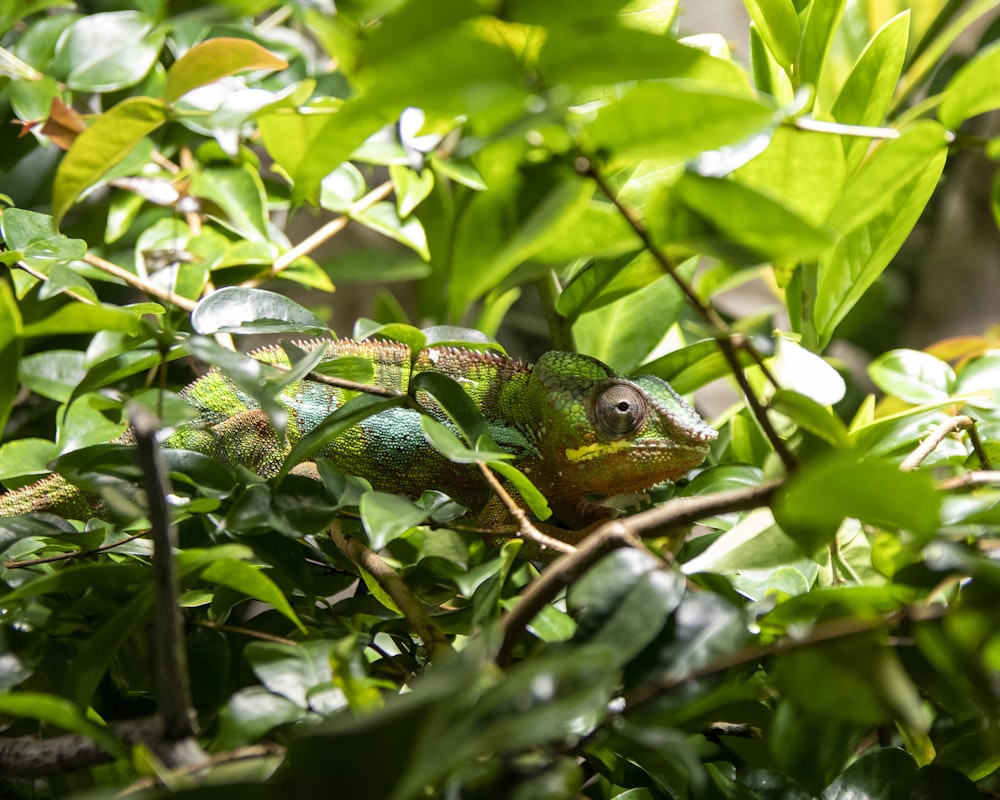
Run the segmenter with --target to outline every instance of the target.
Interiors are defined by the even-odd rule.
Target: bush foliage
[[[1,519],[0,767],[4,797],[66,796],[84,789],[243,799],[282,792],[380,798],[974,798],[1000,792],[998,493],[1000,351],[994,329],[938,343],[924,351],[898,349],[890,278],[921,266],[913,231],[933,219],[956,153],[974,149],[996,158],[999,140],[980,137],[977,116],[1000,107],[1000,51],[991,41],[997,1],[750,0],[750,61],[742,65],[719,35],[682,36],[671,0],[428,1],[232,0],[212,4],[27,1],[0,9],[0,100],[4,113],[0,257],[0,481],[12,489],[54,470],[118,503],[141,504],[117,523],[36,516]],[[330,333],[346,336],[395,338],[412,345],[493,337],[532,357],[549,348],[588,352],[622,371],[659,375],[687,395],[719,381],[737,391],[712,421],[720,433],[707,463],[687,480],[651,491],[645,509],[544,566],[518,557],[518,539],[497,547],[433,519],[433,510],[319,467],[323,482],[292,476],[268,482],[179,451],[162,453],[177,541],[172,557],[183,623],[171,633],[171,596],[155,574],[135,447],[111,443],[148,408],[167,426],[183,417],[177,390],[208,364],[238,373],[267,409],[281,376],[249,373],[240,352],[260,333],[282,340]],[[736,313],[719,296],[756,278],[770,291],[765,307]],[[375,288],[370,312],[336,306],[331,291],[355,283]],[[828,352],[832,343],[868,352],[867,377],[854,374]],[[362,235],[338,250],[323,249],[347,224]],[[973,29],[987,32],[960,56],[952,46]]]

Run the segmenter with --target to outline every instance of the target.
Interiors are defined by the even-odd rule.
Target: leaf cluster
[[[1000,108],[1000,59],[991,28],[968,56],[951,56],[953,44],[1000,2],[744,0],[752,22],[746,65],[714,34],[682,36],[677,3],[634,0],[304,2],[100,4],[99,12],[59,0],[34,0],[0,12],[0,109],[18,124],[0,129],[0,424],[0,482],[12,490],[54,470],[102,499],[113,520],[69,521],[48,515],[0,518],[0,775],[9,797],[72,796],[77,790],[227,797],[337,791],[349,797],[539,797],[740,799],[975,797],[997,792],[1000,574],[997,570],[1000,349],[991,330],[917,350],[877,347],[861,378],[830,354],[831,342],[873,347],[863,328],[889,313],[886,285],[909,257],[904,243],[931,217],[954,152],[973,147],[996,159],[999,141],[977,137],[978,115]],[[150,491],[132,445],[120,440],[135,405],[153,410],[168,430],[192,414],[178,392],[204,363],[221,369],[284,430],[279,392],[306,376],[356,388],[371,381],[374,365],[350,357],[325,363],[293,340],[331,333],[349,336],[498,350],[495,336],[532,355],[549,348],[585,351],[623,372],[659,375],[686,396],[719,381],[738,392],[711,420],[720,434],[705,465],[688,479],[626,501],[625,515],[548,564],[528,560],[521,539],[489,543],[435,485],[418,498],[380,492],[315,455],[364,417],[411,402],[400,393],[363,391],[296,445],[269,481],[196,453],[165,450],[178,596],[154,584]],[[463,391],[427,372],[413,389],[435,398],[452,425],[425,418],[426,439],[449,460],[491,468],[544,520],[546,501],[514,466]],[[167,704],[155,653],[165,647],[186,652],[189,704],[203,758],[177,761],[159,737],[131,730]],[[724,294],[757,279],[770,299],[759,312],[729,312]],[[370,311],[334,310],[333,288],[360,283],[374,288]],[[291,366],[283,370],[244,355],[261,334],[280,340]],[[158,609],[177,601],[184,637],[165,642],[152,624]],[[335,251],[320,247],[350,225],[363,244]]]

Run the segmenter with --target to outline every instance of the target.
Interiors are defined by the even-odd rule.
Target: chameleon
[[[453,378],[479,408],[495,442],[514,456],[511,463],[524,473],[545,496],[558,521],[579,531],[615,513],[591,498],[636,493],[680,476],[703,462],[717,433],[666,382],[654,376],[624,377],[593,357],[569,352],[548,351],[533,365],[497,353],[452,346],[429,347],[413,354],[406,344],[384,340],[317,339],[293,343],[307,353],[324,346],[321,363],[345,356],[361,357],[371,368],[368,383],[407,394],[415,375],[432,370]],[[195,417],[166,432],[162,446],[197,451],[232,469],[241,464],[266,479],[277,474],[293,445],[359,392],[306,377],[286,385],[275,400],[289,415],[284,435],[277,434],[258,402],[215,366],[179,392],[195,410]],[[427,489],[438,489],[465,506],[483,528],[513,530],[506,510],[474,464],[453,463],[430,446],[420,425],[421,412],[411,407],[392,407],[374,414],[343,432],[313,455],[327,458],[340,472],[365,478],[374,489],[418,497]],[[100,500],[54,473],[30,485],[0,495],[0,517],[43,511],[78,520],[108,514]],[[249,353],[261,363],[288,366],[287,350],[276,344]],[[413,397],[428,413],[457,430],[428,392],[416,390]]]

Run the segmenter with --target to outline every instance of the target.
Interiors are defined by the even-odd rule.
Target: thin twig
[[[197,742],[193,723],[194,713],[190,698],[183,624],[179,601],[179,582],[174,561],[176,533],[172,524],[168,495],[171,491],[163,458],[155,437],[158,427],[157,420],[145,409],[135,405],[130,411],[140,465],[143,471],[153,547],[154,610],[156,626],[157,697],[166,746],[160,755],[169,768],[205,762],[206,755]]]
[[[716,341],[753,414],[787,471],[794,471],[797,467],[797,462],[771,423],[766,410],[756,397],[740,363],[736,346],[730,337],[728,326],[711,305],[698,296],[678,271],[676,266],[653,241],[646,227],[619,199],[613,189],[596,169],[589,158],[581,156],[576,159],[575,166],[579,173],[594,180],[601,192],[608,198],[659,265],[674,281],[688,300],[709,325],[716,330]]]
[[[450,654],[453,649],[444,632],[429,615],[420,600],[405,583],[396,571],[372,550],[360,542],[343,534],[338,524],[334,523],[327,528],[327,532],[336,548],[350,561],[373,577],[394,602],[405,618],[416,630],[433,658]]]
[[[106,544],[90,550],[78,550],[34,559],[19,561],[7,561],[2,565],[8,569],[23,568],[70,559],[88,557],[108,551],[146,535],[150,531],[144,530],[118,541]]]
[[[797,117],[789,123],[794,127],[801,130],[844,136],[872,139],[895,139],[900,138],[901,134],[896,128],[886,127],[874,127],[839,123],[804,117]]]
[[[205,772],[219,766],[233,764],[244,761],[278,757],[285,755],[285,747],[276,743],[262,743],[242,747],[231,750],[211,754],[204,764],[186,766],[173,771],[174,777],[183,776],[198,777]],[[154,776],[140,778],[119,793],[120,796],[127,796],[142,791],[148,791],[162,785]]]
[[[49,280],[48,276],[32,267],[22,260],[16,261],[16,267],[20,269],[38,280],[45,282]],[[63,289],[62,294],[74,300],[89,305],[96,306],[100,303],[90,298],[86,297],[71,289]]]
[[[575,167],[578,173],[593,180],[601,191],[615,207],[618,212],[664,271],[671,276],[678,287],[703,318],[722,335],[728,335],[728,327],[713,307],[696,294],[688,283],[680,276],[676,264],[670,259],[656,246],[643,223],[621,202],[612,188],[594,166],[590,158],[581,155],[575,162]]]
[[[403,397],[405,393],[395,389],[375,384],[370,384],[358,382],[310,371],[306,376],[308,380],[343,389],[353,391],[391,398]],[[266,362],[268,366],[280,371],[287,372],[291,371],[294,367],[285,364]]]
[[[936,487],[942,491],[950,491],[977,486],[1000,484],[1000,471],[992,470],[984,470],[980,471],[972,471],[941,481]]]
[[[391,181],[386,181],[373,189],[353,204],[345,214],[325,224],[289,250],[277,257],[265,275],[256,277],[241,284],[246,287],[255,287],[276,276],[299,258],[309,253],[341,231],[355,215],[362,213],[390,194],[393,188]]]
[[[89,251],[83,258],[86,262],[140,290],[148,295],[152,296],[190,312],[195,308],[196,302],[189,299],[163,289],[133,273],[128,271],[109,261]]]
[[[524,511],[513,499],[502,484],[484,462],[476,461],[477,465],[486,480],[503,503],[510,515],[517,521],[520,534],[523,538],[532,542],[538,546],[541,551],[552,550],[565,554],[575,552],[576,548],[569,544],[547,535],[538,530],[531,522]]]
[[[219,623],[209,620],[195,620],[193,624],[203,627],[221,631],[246,636],[252,638],[279,644],[292,645],[300,644],[294,640],[268,633],[230,624]]]
[[[986,450],[975,421],[970,418],[971,424],[966,428],[973,450],[978,458],[983,469],[988,471],[993,469],[990,458]]]
[[[936,449],[947,436],[960,429],[967,429],[974,426],[974,422],[970,417],[963,415],[956,415],[947,419],[938,425],[904,460],[899,467],[900,471],[912,471],[918,468],[923,461]]]
[[[766,658],[786,652],[862,634],[874,632],[907,619],[921,621],[938,619],[948,612],[946,606],[927,606],[923,607],[907,607],[878,619],[842,618],[816,624],[808,635],[797,638],[787,637],[768,644],[751,645],[739,651],[716,660],[700,668],[672,676],[658,683],[643,684],[625,696],[625,709],[632,709],[686,682],[718,673],[734,667],[756,662]]]

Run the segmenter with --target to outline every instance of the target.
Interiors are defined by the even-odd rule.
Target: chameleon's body
[[[637,492],[678,476],[702,462],[716,433],[663,380],[649,376],[625,379],[591,357],[559,352],[547,353],[534,367],[497,354],[451,347],[427,348],[413,357],[405,345],[384,341],[318,340],[298,344],[306,350],[327,346],[323,361],[343,356],[362,356],[373,366],[372,384],[408,393],[413,374],[432,369],[456,380],[479,407],[496,442],[515,457],[512,463],[533,480],[563,522],[580,527],[598,518],[587,497]],[[265,477],[276,475],[291,447],[357,393],[309,379],[291,383],[277,398],[289,415],[286,435],[279,438],[256,402],[222,372],[215,368],[180,392],[198,412],[197,418],[175,429],[163,442],[164,446],[199,451],[230,467],[243,465]],[[497,527],[507,519],[475,465],[451,463],[428,444],[420,425],[420,412],[400,407],[379,412],[344,432],[315,455],[330,459],[341,472],[366,478],[376,489],[414,496],[429,488],[441,490],[469,508],[486,526]],[[83,520],[99,512],[97,500],[55,475],[0,497],[0,516],[45,511]],[[262,362],[288,365],[287,353],[277,346],[251,354]],[[441,421],[448,422],[438,405],[423,392],[417,392],[417,400]]]

